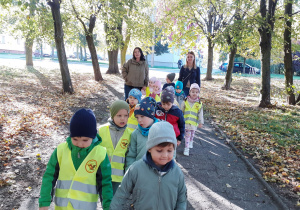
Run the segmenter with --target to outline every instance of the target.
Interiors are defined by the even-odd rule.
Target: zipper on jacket
[[[80,153],[78,151],[78,158],[80,158]]]
[[[159,209],[160,198],[161,196],[160,197],[160,192],[161,178],[162,178],[161,174],[159,174],[158,183],[158,200],[157,209]]]

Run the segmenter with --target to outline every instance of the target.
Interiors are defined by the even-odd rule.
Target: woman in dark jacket
[[[189,94],[190,85],[194,83],[197,83],[201,88],[200,73],[200,68],[196,66],[195,61],[195,55],[193,51],[189,51],[191,52],[188,52],[185,65],[181,67],[178,80],[183,82],[183,90],[186,96]]]

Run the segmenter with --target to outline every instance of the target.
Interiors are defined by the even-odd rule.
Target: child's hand
[[[177,145],[178,147],[181,143],[181,141],[177,140]]]
[[[141,90],[145,91],[147,87],[145,86],[143,86],[143,88]]]
[[[198,128],[202,128],[203,124],[200,124],[199,123]]]
[[[48,210],[49,207],[40,207],[39,210]]]

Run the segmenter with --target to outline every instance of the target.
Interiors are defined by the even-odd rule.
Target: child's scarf
[[[187,96],[188,103],[189,102],[194,103],[199,101],[201,99],[198,97],[195,99],[193,99],[189,96]]]
[[[159,121],[155,118],[154,117],[154,121],[149,127],[145,128],[141,127],[139,123],[138,125],[139,129],[140,129],[143,136],[148,136],[149,132],[149,130],[154,123],[158,122]]]
[[[176,96],[180,96],[180,95],[184,94],[184,91],[182,91],[179,93],[178,94],[175,90],[175,94]]]
[[[133,106],[129,104],[130,112],[129,113],[129,117],[133,116],[131,115],[134,114],[135,106],[137,105],[133,105]]]

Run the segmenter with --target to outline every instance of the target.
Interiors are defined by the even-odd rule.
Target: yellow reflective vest
[[[132,131],[134,131],[138,125],[138,122],[134,115],[134,112],[131,116],[131,117],[128,118],[127,128],[128,128]]]
[[[202,105],[201,101],[200,103],[198,102],[194,103],[193,107],[191,108],[187,100],[186,99],[185,104],[184,117],[186,125],[187,124],[189,124],[194,126],[198,126],[199,122],[198,115],[198,113],[202,106]]]
[[[94,147],[92,150],[83,161],[77,171],[74,166],[72,161],[71,152],[68,146],[67,142],[60,144],[57,148],[57,156],[59,167],[65,169],[62,171],[60,171],[58,179],[56,184],[55,197],[55,209],[58,210],[81,209],[97,209],[98,194],[96,186],[96,174],[101,162],[105,159],[106,155],[106,149],[99,145]]]
[[[109,126],[104,126],[99,129],[99,134],[102,139],[101,145],[107,149],[107,153],[111,163],[111,167],[112,173],[111,171],[112,177],[112,181],[115,182],[121,182],[123,178],[125,169],[125,155],[127,151],[128,146],[130,142],[130,139],[132,131],[128,128],[126,128],[122,136],[119,140],[118,143],[114,149],[109,129]]]

